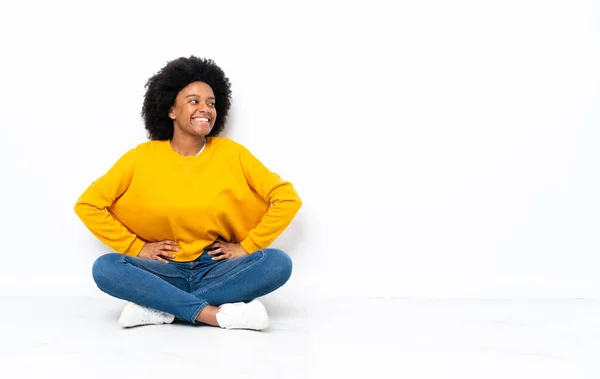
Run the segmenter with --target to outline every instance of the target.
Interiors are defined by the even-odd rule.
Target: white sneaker
[[[269,324],[269,320],[267,312],[263,304],[259,300],[254,300],[248,303],[239,302],[237,303],[229,303],[221,305],[219,311],[216,315],[217,321],[220,327],[226,329],[243,329],[262,330],[267,328]]]
[[[131,327],[140,325],[157,324],[168,324],[174,322],[174,316],[167,313],[158,311],[147,307],[141,306],[132,302],[128,302],[122,311],[118,321],[122,327]]]

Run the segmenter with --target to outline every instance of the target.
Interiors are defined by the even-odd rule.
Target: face
[[[174,122],[174,133],[182,133],[197,136],[204,137],[209,134],[213,127],[217,116],[215,106],[215,96],[210,86],[203,82],[193,82],[188,85],[179,92],[176,98],[175,103],[170,109],[169,116]]]

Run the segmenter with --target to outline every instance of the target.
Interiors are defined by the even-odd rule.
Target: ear
[[[168,116],[173,120],[175,120],[175,118],[176,118],[174,113],[173,112],[173,108],[172,106],[169,110]]]

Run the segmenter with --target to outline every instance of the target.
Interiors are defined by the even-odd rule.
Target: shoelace
[[[159,322],[164,322],[165,317],[163,313],[158,311],[152,310],[144,306],[142,310],[142,314],[141,318],[143,322],[150,322],[154,323]]]

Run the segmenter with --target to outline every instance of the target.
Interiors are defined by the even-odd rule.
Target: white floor
[[[600,302],[581,300],[530,301],[518,300],[424,300],[369,298],[306,298],[301,300],[273,296],[262,299],[271,314],[271,327],[263,332],[227,330],[178,324],[121,329],[115,324],[123,302],[109,298],[1,298],[0,349],[0,378],[17,378],[283,378],[479,378],[600,378]]]

